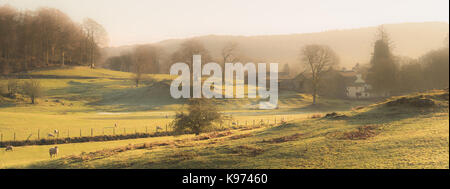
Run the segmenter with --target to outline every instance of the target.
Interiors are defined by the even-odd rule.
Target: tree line
[[[203,63],[210,62],[216,62],[224,68],[225,63],[233,63],[245,59],[238,51],[238,43],[231,41],[225,44],[219,57],[213,58],[201,42],[193,39],[184,41],[177,50],[171,54],[168,55],[163,49],[153,45],[138,45],[129,52],[123,53],[122,55],[110,57],[106,60],[105,64],[109,69],[134,73],[133,80],[137,87],[144,74],[168,73],[171,65],[178,62],[184,62],[192,69],[193,61],[192,56],[200,54]]]
[[[99,61],[101,57],[100,48],[106,45],[108,41],[107,34],[104,28],[94,20],[87,18],[81,23],[77,23],[73,21],[64,13],[57,9],[51,8],[40,8],[34,11],[27,10],[23,11],[19,11],[7,5],[0,7],[0,74],[6,74],[53,66],[76,65],[89,65],[93,67],[95,63]]]
[[[370,92],[376,96],[388,96],[424,90],[449,88],[449,44],[447,36],[442,47],[428,52],[416,59],[405,57],[396,56],[393,52],[392,43],[394,43],[389,37],[388,32],[380,25],[376,34],[376,39],[374,43],[372,56],[369,63],[361,65],[357,64],[354,71],[361,73],[366,81],[371,87]],[[313,104],[315,104],[317,95],[342,98],[346,96],[346,80],[343,76],[339,74],[339,57],[331,48],[325,45],[314,44],[304,46],[300,52],[300,61],[305,69],[305,84],[303,89],[313,95]]]
[[[448,36],[443,43],[442,48],[431,50],[420,57],[415,59],[407,57],[400,57],[395,55],[392,51],[392,45],[393,41],[390,40],[388,34],[383,27],[379,27],[378,34],[378,38],[374,45],[374,50],[369,64],[367,69],[366,78],[367,82],[372,85],[374,92],[385,94],[385,96],[389,96],[393,94],[401,94],[407,92],[434,89],[441,89],[448,88],[449,84],[449,53]]]

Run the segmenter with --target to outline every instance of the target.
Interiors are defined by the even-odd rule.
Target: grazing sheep
[[[13,146],[7,146],[5,149],[5,151],[13,151]]]
[[[49,151],[50,158],[55,157],[57,157],[58,153],[58,148],[56,145],[54,148],[50,148]]]
[[[54,134],[50,133],[48,133],[48,137],[55,137]]]
[[[163,129],[159,126],[156,127],[157,132],[158,130],[162,130]]]
[[[59,132],[56,128],[54,131],[54,134],[59,134]]]
[[[260,124],[261,126],[265,125],[265,121],[264,123],[263,119],[261,119]]]

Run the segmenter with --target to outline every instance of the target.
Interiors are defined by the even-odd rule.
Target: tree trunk
[[[46,53],[45,57],[47,58],[45,58],[46,66],[50,65],[49,64],[49,54],[48,49],[46,49]]]
[[[62,53],[62,65],[63,67],[65,65],[65,61],[64,63],[65,59],[65,54],[63,50]]]
[[[316,103],[316,93],[314,89],[313,96],[313,103],[311,104],[315,105]]]
[[[313,90],[313,103],[311,104],[315,105],[316,103],[317,89],[317,85],[314,85]]]
[[[91,50],[91,68],[94,68],[94,47],[92,47]]]
[[[47,67],[49,64],[49,47],[48,49],[49,43],[47,39],[45,47],[45,61]]]

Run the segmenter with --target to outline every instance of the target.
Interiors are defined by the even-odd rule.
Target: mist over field
[[[193,38],[203,43],[213,56],[220,56],[221,49],[227,43],[231,41],[238,43],[240,52],[247,57],[248,61],[269,63],[274,62],[283,64],[287,63],[293,66],[297,66],[299,59],[299,50],[302,46],[315,43],[328,45],[334,49],[340,56],[341,62],[340,66],[351,69],[357,63],[369,63],[377,26],[372,27],[341,29],[322,32],[279,35],[249,36],[208,35]],[[417,58],[423,55],[427,50],[440,48],[443,44],[445,38],[449,31],[449,24],[444,22],[425,22],[423,23],[411,23],[385,24],[385,29],[388,31],[393,42],[393,51],[396,55]],[[172,39],[154,43],[153,44],[162,48],[168,54],[173,53],[180,45],[184,41],[189,39]],[[124,52],[132,50],[134,46],[121,46],[117,47],[104,48],[105,56],[117,56]]]
[[[0,169],[284,169],[449,169],[449,29],[447,0],[417,1],[287,1],[208,1],[204,0],[186,1],[177,0],[159,1],[15,0],[2,0],[0,4]]]

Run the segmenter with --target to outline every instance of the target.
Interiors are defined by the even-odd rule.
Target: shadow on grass
[[[88,118],[86,119],[97,120],[131,120],[135,119],[139,120],[144,119],[165,119],[165,115],[152,115],[150,116],[124,116],[116,117],[118,116],[108,117],[102,117]]]
[[[75,101],[87,101],[87,105],[98,111],[113,112],[133,112],[138,111],[159,110],[163,107],[172,105],[181,104],[185,101],[182,99],[173,99],[170,94],[169,80],[157,81],[153,80],[150,80],[142,82],[142,87],[136,88],[131,88],[131,81],[114,81],[96,82],[88,83],[73,81],[68,82],[69,86],[62,88],[49,90],[48,93],[54,98]],[[117,85],[124,86],[129,85],[129,88],[107,88],[113,85]]]
[[[366,106],[375,102],[376,101],[364,100],[354,100],[356,101],[341,99],[333,99],[329,100],[320,100],[315,104],[311,104],[311,103],[305,106],[296,108],[291,108],[291,110],[295,111],[299,111],[312,112],[310,113],[317,112],[322,112],[345,111],[351,110],[353,107],[362,106]]]
[[[436,107],[426,108],[422,108],[407,106],[402,106],[388,107],[383,104],[366,111],[357,114],[344,119],[349,124],[355,125],[370,124],[389,124],[389,123],[415,117],[424,116],[430,115],[437,112],[442,109]]]

